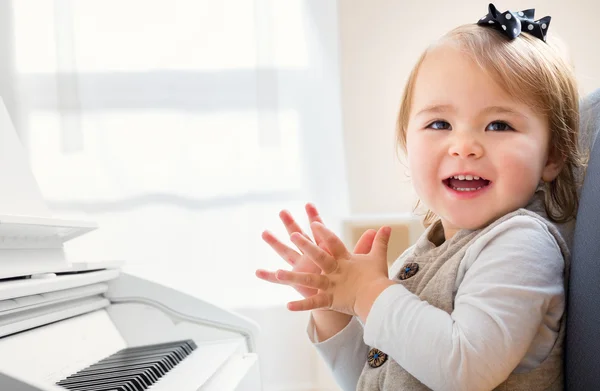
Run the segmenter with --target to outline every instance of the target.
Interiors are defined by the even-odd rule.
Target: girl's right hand
[[[296,251],[284,244],[268,231],[264,231],[262,237],[278,254],[292,266],[292,271],[296,272],[315,273],[321,273],[320,268],[308,257]],[[359,254],[366,254],[370,251],[376,234],[376,230],[367,230],[363,234],[355,246],[354,253]],[[279,215],[289,235],[298,232],[304,236],[309,240],[313,241],[308,235],[304,233],[288,211],[283,210]],[[309,203],[304,206],[310,223],[315,221],[324,224],[315,206]],[[281,283],[275,276],[275,272],[270,272],[259,268],[256,272],[257,277],[272,283]],[[298,285],[293,285],[296,290],[305,298],[315,295],[318,291],[316,289],[305,287]],[[316,245],[329,252],[324,241],[313,232]]]

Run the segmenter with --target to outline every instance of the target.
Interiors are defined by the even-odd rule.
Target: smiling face
[[[527,105],[513,98],[467,55],[451,44],[445,43],[431,50],[420,65],[412,92],[412,99],[406,131],[407,156],[413,184],[420,199],[441,219],[447,240],[461,229],[478,229],[506,214],[525,206],[531,198],[540,180],[551,181],[560,172],[560,165],[548,159],[550,133],[547,117],[535,112]]]

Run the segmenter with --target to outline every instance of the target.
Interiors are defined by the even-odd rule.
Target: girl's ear
[[[542,180],[545,182],[550,182],[554,180],[558,176],[564,165],[565,161],[565,157],[560,154],[555,148],[549,155],[545,165],[542,172]]]

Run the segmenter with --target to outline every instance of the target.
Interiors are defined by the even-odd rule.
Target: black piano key
[[[118,385],[110,384],[111,385],[107,385],[91,386],[83,389],[77,390],[73,390],[69,388],[65,388],[68,390],[73,391],[129,391],[135,391],[132,387],[125,384]]]
[[[127,385],[117,386],[117,388],[116,389],[114,385],[105,385],[101,386],[96,386],[88,388],[84,390],[78,390],[81,391],[116,391],[114,390],[123,391],[134,391],[133,388],[129,388]]]
[[[147,345],[134,347],[123,349],[106,358],[107,359],[124,355],[132,353],[148,351],[157,350],[168,348],[173,348],[180,347],[185,349],[189,353],[194,350],[196,346],[194,342],[190,340],[191,341],[179,341],[159,344],[153,345]]]
[[[127,391],[135,391],[135,388],[131,384],[124,383],[120,384],[110,384],[98,385],[90,386],[82,388],[66,388],[67,390],[74,391],[106,391],[110,390]]]
[[[181,354],[188,354],[192,351],[184,345],[178,345],[180,346],[164,347],[154,349],[142,350],[123,352],[121,354],[110,356],[105,359],[107,361],[124,357],[135,356],[139,356],[148,354],[152,354],[165,351],[174,351],[181,352]]]
[[[121,377],[105,378],[98,378],[89,380],[85,382],[61,385],[61,386],[73,391],[79,391],[88,390],[96,386],[125,386],[128,390],[135,391],[144,391],[152,384],[146,384],[139,375],[125,375]]]
[[[97,370],[110,369],[119,367],[125,365],[130,365],[143,364],[147,363],[156,362],[164,368],[167,372],[175,366],[172,358],[167,354],[163,355],[160,355],[141,358],[137,358],[125,360],[118,362],[108,363],[96,366],[90,367],[85,372],[93,372]]]
[[[154,344],[148,345],[141,345],[128,347],[114,353],[113,355],[120,354],[118,353],[129,351],[136,351],[145,350],[160,349],[166,347],[180,346],[193,341],[189,340],[180,340],[178,341],[169,341],[161,343]]]
[[[73,389],[75,390],[68,389],[71,391],[110,391],[114,390],[123,391],[135,391],[135,389],[131,384],[123,383],[121,384],[95,385],[80,389]]]
[[[123,365],[120,369],[126,370],[139,370],[142,372],[147,373],[156,379],[160,378],[164,375],[165,371],[161,371],[159,366],[153,363],[152,365],[146,364]],[[104,369],[99,369],[95,371],[91,372],[83,372],[72,375],[66,378],[65,380],[70,379],[74,379],[82,377],[87,376],[91,373],[96,374],[111,373],[115,368],[106,368]]]
[[[116,370],[111,372],[95,374],[90,374],[85,376],[63,380],[57,384],[64,387],[75,387],[80,385],[93,384],[98,380],[102,380],[106,383],[115,379],[127,380],[128,378],[135,379],[139,379],[142,385],[146,387],[152,384],[158,380],[156,376],[151,376],[143,370],[137,369]]]
[[[132,356],[125,355],[118,358],[114,358],[110,360],[102,360],[88,368],[91,369],[110,366],[120,363],[133,362],[133,361],[147,359],[155,357],[168,357],[171,364],[175,365],[175,360],[183,355],[173,350],[166,350],[164,351],[158,351],[151,353],[147,353],[143,355],[130,355]]]
[[[103,388],[96,388],[85,390],[88,391],[128,391],[126,388],[122,387],[116,387],[111,385]]]
[[[138,389],[132,384],[127,382],[123,382],[121,383],[108,384],[92,385],[82,389],[70,390],[73,391],[108,391],[115,388],[120,390],[135,391]]]
[[[139,351],[144,350],[161,349],[166,347],[183,346],[189,345],[195,348],[195,342],[192,340],[181,340],[179,341],[173,341],[155,344],[149,345],[142,345],[125,348],[119,351],[114,353],[113,355],[128,351]]]
[[[86,380],[88,381],[59,385],[70,390],[84,390],[96,386],[106,386],[111,385],[115,386],[120,385],[125,386],[133,391],[140,391],[144,390],[151,385],[146,382],[138,375],[133,374],[131,375],[126,375],[119,377],[104,378],[100,377]]]
[[[184,353],[183,349],[174,348],[172,349],[167,349],[148,352],[140,352],[133,354],[123,355],[118,357],[107,359],[102,360],[95,365],[111,364],[117,362],[123,362],[129,360],[146,357],[159,356],[166,354],[170,357],[177,356],[181,360],[184,356],[188,355]]]
[[[120,377],[124,375],[135,375],[140,374],[145,380],[145,382],[151,384],[158,380],[159,378],[145,368],[120,368],[109,372],[89,374],[84,376],[68,379],[60,384],[63,385],[81,383],[94,379],[101,378],[108,379],[116,377]]]
[[[198,347],[191,339],[185,341],[176,341],[157,344],[132,347],[123,349],[77,372],[58,382],[57,385],[73,391],[141,391],[146,390],[159,379],[164,376],[177,364]]]
[[[147,370],[151,373],[157,378],[161,377],[167,372],[168,368],[161,366],[159,362],[155,361],[148,363],[144,363],[128,364],[123,366],[122,368],[127,369],[138,369],[142,371]],[[109,373],[114,370],[114,367],[110,368],[105,368],[97,369],[94,371],[83,372],[79,372],[66,378],[65,380],[70,379],[74,379],[80,377],[89,375],[91,373],[100,374],[105,373]]]
[[[154,355],[159,355],[164,353],[175,352],[181,355],[184,354],[184,350],[179,348],[168,348],[157,350],[138,352],[125,354],[113,357],[109,357],[98,362],[97,365],[114,362],[131,358],[142,357]]]
[[[173,366],[170,360],[167,359],[166,355],[160,355],[156,356],[126,360],[114,363],[95,364],[78,373],[93,372],[99,370],[112,368],[124,365],[133,365],[137,364],[146,363],[156,362],[163,367],[165,371],[170,370]]]
[[[110,373],[98,374],[91,374],[87,376],[71,379],[65,381],[60,383],[61,386],[83,384],[90,383],[98,379],[103,379],[107,380],[124,378],[129,377],[140,377],[140,379],[144,385],[148,386],[157,381],[151,377],[147,374],[142,371],[138,370],[116,370]]]
[[[101,365],[107,363],[115,362],[120,360],[124,360],[129,358],[142,357],[154,355],[158,355],[162,354],[166,352],[172,352],[181,357],[182,358],[188,355],[184,349],[180,347],[173,347],[167,348],[153,350],[133,352],[116,356],[110,356],[93,365]]]

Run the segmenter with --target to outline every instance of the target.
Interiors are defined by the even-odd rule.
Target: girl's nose
[[[449,149],[449,154],[454,157],[467,158],[479,158],[483,156],[484,150],[482,146],[475,137],[470,136],[466,135],[460,136],[455,136],[451,142]]]

